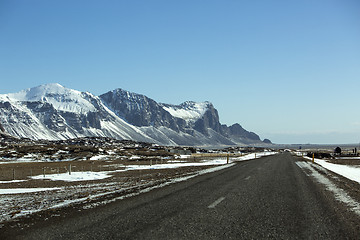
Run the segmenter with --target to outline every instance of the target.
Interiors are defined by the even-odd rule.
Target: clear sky
[[[115,88],[121,88],[145,95],[159,102],[178,104],[188,100],[212,102],[219,112],[221,122],[229,125],[238,122],[245,128],[277,143],[356,143],[360,140],[360,1],[356,0],[217,0],[130,0],[97,0],[0,0],[0,93],[10,93],[47,83],[59,83],[66,87],[99,95]]]

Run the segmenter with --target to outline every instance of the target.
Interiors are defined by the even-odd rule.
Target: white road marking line
[[[251,176],[249,176],[245,178],[245,180],[249,180]]]
[[[225,199],[225,197],[221,197],[214,202],[207,207],[209,208],[214,208]]]

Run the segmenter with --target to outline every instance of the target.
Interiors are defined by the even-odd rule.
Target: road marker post
[[[312,163],[314,163],[314,154],[313,152],[312,159]]]
[[[229,154],[227,154],[227,164],[229,164]]]

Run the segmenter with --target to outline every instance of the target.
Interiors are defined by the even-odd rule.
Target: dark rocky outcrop
[[[184,120],[177,118],[173,117],[170,113],[163,109],[163,107],[155,101],[143,95],[138,94],[129,92],[121,89],[117,89],[99,96],[102,101],[113,111],[120,117],[126,121],[131,124],[139,127],[148,126],[158,127],[162,126],[167,127],[177,132],[183,130],[186,124]]]
[[[0,130],[1,132],[5,132],[5,130],[1,124],[0,122]]]

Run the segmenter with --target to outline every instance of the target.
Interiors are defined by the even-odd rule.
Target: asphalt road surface
[[[349,225],[349,213],[339,215],[339,204],[330,193],[308,176],[295,164],[296,158],[287,153],[285,153],[254,160],[242,162],[224,170],[204,175],[143,194],[90,210],[74,214],[68,218],[49,220],[45,223],[38,223],[28,229],[4,237],[15,239],[355,239],[359,237],[358,233]]]

